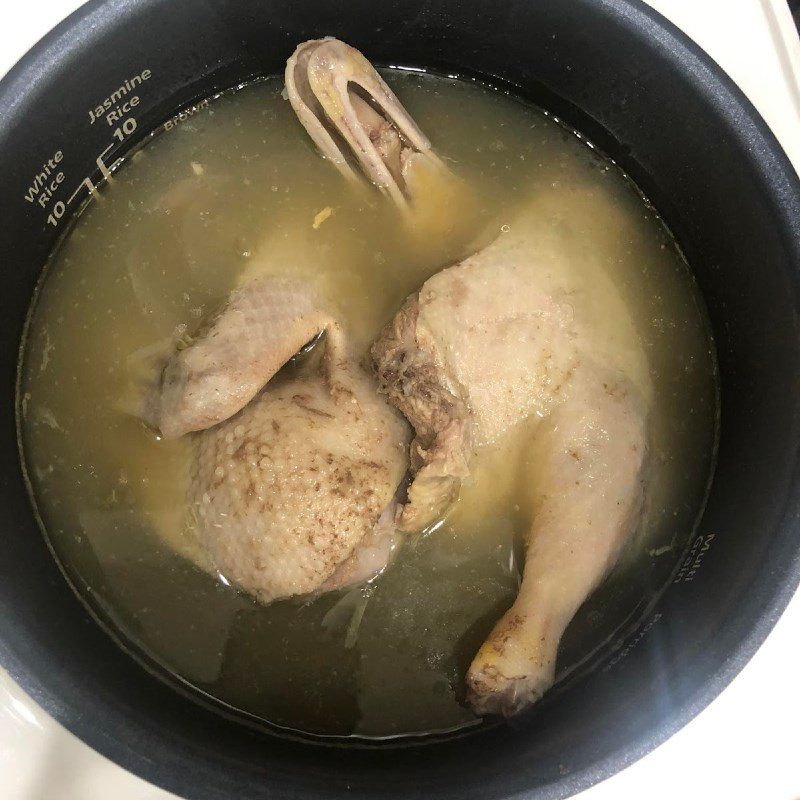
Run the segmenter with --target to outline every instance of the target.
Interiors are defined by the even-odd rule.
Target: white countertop
[[[716,701],[674,737],[628,769],[580,795],[580,800],[673,800],[677,798],[718,800],[800,800],[800,598],[798,594],[760,651]],[[647,0],[704,47],[748,95],[774,131],[800,173],[800,45],[784,0]],[[165,800],[175,797],[142,781],[98,755],[52,720],[0,670],[0,799],[5,800]],[[5,11],[0,34],[0,75],[57,22],[81,4],[78,0],[35,0]]]

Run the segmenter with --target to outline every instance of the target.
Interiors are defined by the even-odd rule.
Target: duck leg
[[[555,410],[537,444],[540,457],[540,475],[535,488],[538,501],[529,537],[522,585],[514,604],[498,622],[472,662],[467,677],[469,701],[477,713],[510,715],[538,700],[554,681],[557,649],[562,636],[574,614],[615,563],[621,549],[639,519],[642,496],[642,475],[645,452],[644,418],[632,388],[623,378],[585,366],[586,373],[576,375],[570,398]]]

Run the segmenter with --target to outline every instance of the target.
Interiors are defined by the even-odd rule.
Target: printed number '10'
[[[63,216],[66,210],[65,202],[61,201],[58,201],[54,204],[52,212],[47,218],[47,222],[55,227]]]
[[[126,119],[120,126],[114,129],[113,134],[119,141],[123,141],[127,135],[129,136],[136,130],[137,124],[135,119],[131,117]]]

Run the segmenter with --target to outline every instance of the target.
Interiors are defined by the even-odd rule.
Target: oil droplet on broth
[[[39,511],[58,556],[77,585],[90,588],[92,602],[129,638],[170,672],[228,705],[282,726],[316,733],[375,736],[445,730],[476,723],[461,701],[464,672],[486,633],[515,596],[524,554],[519,542],[529,523],[536,419],[529,420],[480,453],[458,504],[435,533],[408,538],[396,562],[372,586],[262,606],[218,578],[193,538],[184,497],[191,455],[187,441],[161,441],[137,418],[144,390],[164,356],[195,332],[235,287],[254,274],[291,270],[314,283],[335,304],[362,352],[407,296],[429,277],[496,235],[522,223],[571,270],[569,306],[598,330],[598,346],[610,350],[647,393],[652,454],[648,511],[640,535],[607,582],[584,605],[562,641],[558,670],[563,674],[583,664],[665,584],[700,507],[711,464],[716,406],[713,353],[696,288],[668,233],[619,171],[538,110],[479,86],[425,75],[389,73],[387,78],[459,179],[450,186],[419,173],[415,226],[401,225],[396,210],[373,190],[350,187],[315,153],[273,78],[227,95],[153,142],[117,174],[102,203],[90,205],[53,257],[33,312],[21,383],[24,455]],[[567,279],[553,267],[552,286]]]

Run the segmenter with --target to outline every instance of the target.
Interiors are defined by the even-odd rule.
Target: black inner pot
[[[400,797],[435,795],[440,798],[565,797],[622,768],[661,742],[712,700],[752,655],[787,603],[800,577],[798,453],[800,186],[788,161],[756,112],[712,62],[661,18],[635,0],[492,0],[410,0],[392,5],[363,0],[143,0],[90,2],[36,47],[0,84],[0,185],[3,189],[0,253],[6,276],[0,299],[0,365],[6,402],[0,411],[1,459],[0,662],[45,709],[97,750],[157,784],[191,798]],[[418,66],[482,77],[534,101],[586,135],[624,168],[654,203],[678,239],[704,293],[718,348],[722,409],[719,461],[707,508],[682,564],[651,614],[593,672],[576,679],[525,717],[445,741],[337,747],[286,739],[229,720],[172,689],[127,655],[96,623],[66,584],[35,522],[19,468],[13,395],[22,324],[41,268],[72,214],[116,158],[183,107],[258,74],[278,73],[297,41],[332,34],[353,44],[378,63]],[[148,75],[120,98],[118,118],[92,120],[89,112],[126,81]],[[45,171],[52,194],[43,207],[25,197],[36,174]]]

